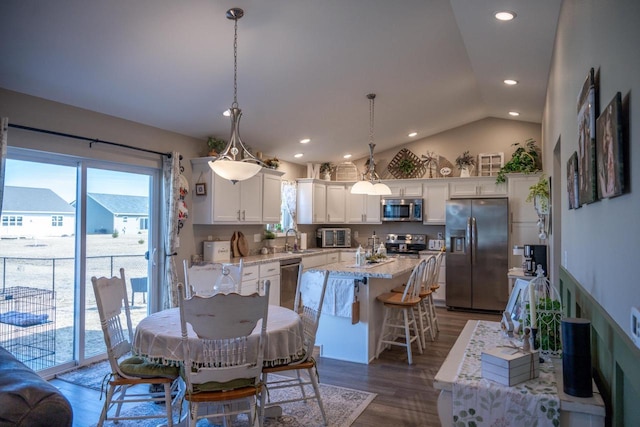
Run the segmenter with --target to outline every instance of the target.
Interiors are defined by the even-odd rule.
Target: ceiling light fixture
[[[499,11],[494,14],[495,18],[501,21],[508,21],[512,20],[516,17],[516,13],[515,12],[507,11]]]
[[[244,11],[239,8],[231,8],[226,13],[226,17],[234,22],[234,100],[230,109],[230,114],[232,123],[230,140],[224,150],[214,160],[209,161],[209,165],[216,174],[234,183],[248,179],[258,174],[264,165],[262,161],[253,156],[245,147],[239,135],[239,123],[242,113],[241,109],[238,107],[237,96],[237,36],[238,20],[243,17]]]
[[[310,142],[312,140],[308,138],[306,138],[301,140],[300,139],[300,143],[305,144]]]
[[[298,153],[294,155],[295,158],[299,158],[303,157],[303,153]]]
[[[343,157],[343,158],[348,159],[352,157],[352,155],[350,154],[345,154]]]
[[[515,117],[515,116],[519,116],[521,114],[518,112],[514,111],[510,111],[508,114]]]
[[[416,136],[417,136],[417,132],[412,132],[408,134],[408,137],[412,137],[412,138]]]
[[[374,102],[376,95],[374,94],[368,94],[370,119],[369,132],[369,147],[370,155],[368,165],[368,171],[363,174],[363,179],[355,183],[351,190],[351,194],[380,195],[391,195],[391,190],[387,185],[379,181],[380,179],[375,170],[375,164],[373,154],[375,144],[373,143],[374,135]]]
[[[518,81],[513,79],[506,79],[502,82],[507,85],[517,85],[518,83]]]

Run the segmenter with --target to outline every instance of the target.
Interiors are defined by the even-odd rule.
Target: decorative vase
[[[267,247],[272,248],[273,246],[274,239],[265,239],[265,243]]]
[[[461,167],[460,177],[470,177],[470,171],[469,167],[463,167],[462,169]]]
[[[535,196],[534,202],[534,206],[536,211],[539,215],[548,215],[549,213],[549,200],[547,197],[543,196]]]
[[[325,172],[324,174],[323,172],[322,179],[326,181],[331,181],[331,173],[329,172]]]

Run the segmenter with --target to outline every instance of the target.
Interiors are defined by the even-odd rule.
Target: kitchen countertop
[[[371,278],[391,279],[411,271],[421,260],[413,258],[392,258],[391,262],[384,263],[374,266],[367,265],[366,267],[354,267],[353,261],[347,262],[341,262],[325,266],[321,266],[309,269],[312,271],[324,271],[328,270],[332,274],[337,274],[343,276],[352,276],[358,278],[366,277]]]
[[[357,250],[354,248],[313,248],[298,252],[281,252],[263,255],[261,254],[242,257],[245,266],[252,265],[261,264],[295,258],[302,258],[322,254],[336,253],[344,251],[347,252]],[[241,258],[233,258],[227,263],[234,264],[238,264]]]

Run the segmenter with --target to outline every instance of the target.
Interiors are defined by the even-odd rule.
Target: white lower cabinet
[[[243,295],[249,295],[257,292],[262,295],[264,294],[264,282],[266,279],[270,280],[270,287],[269,304],[276,305],[280,305],[280,265],[278,261],[269,263],[244,266],[243,271],[240,293]]]

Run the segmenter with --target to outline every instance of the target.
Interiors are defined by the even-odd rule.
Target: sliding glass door
[[[85,364],[104,356],[105,348],[90,277],[120,275],[120,267],[124,270],[134,326],[147,314],[157,273],[151,263],[158,234],[158,222],[151,213],[154,199],[159,192],[159,170],[60,156],[44,155],[16,149],[8,151],[5,180],[5,193],[0,226],[0,262],[2,270],[2,291],[40,292],[52,297],[50,308],[39,308],[42,297],[26,297],[9,308],[18,313],[16,322],[38,323],[27,327],[6,323],[0,318],[0,345],[8,347],[35,369],[51,371],[77,364]]]

